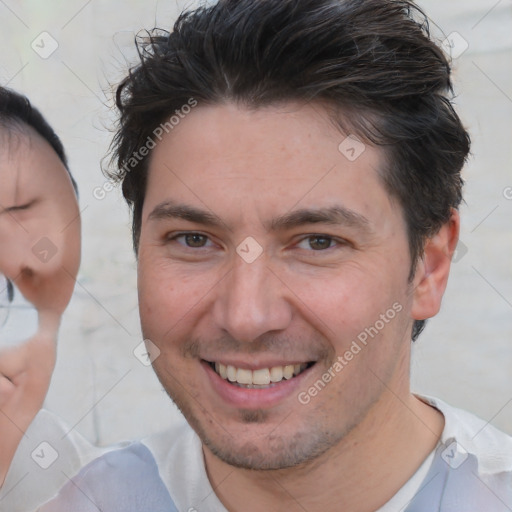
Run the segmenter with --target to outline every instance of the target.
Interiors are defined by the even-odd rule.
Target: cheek
[[[192,318],[196,315],[202,304],[205,295],[210,287],[206,278],[199,273],[195,275],[185,274],[174,265],[168,262],[149,257],[139,253],[138,282],[139,306],[142,326],[145,332],[154,336],[159,339],[164,336],[174,336],[186,329]]]
[[[142,325],[145,330],[150,329],[150,334],[157,333],[173,324],[173,317],[178,313],[175,308],[180,307],[180,302],[176,300],[176,284],[160,273],[158,266],[146,265],[144,260],[139,259],[138,276],[138,288],[139,306]]]
[[[377,265],[373,270],[369,265],[347,264],[341,270],[326,276],[323,271],[315,275],[302,276],[298,274],[289,277],[289,286],[300,299],[298,305],[313,324],[329,338],[345,340],[349,337],[355,336],[366,327],[370,326],[397,301],[401,301],[402,297],[397,286],[389,272],[384,272]]]
[[[12,279],[16,277],[19,272],[21,264],[26,261],[26,257],[29,253],[30,247],[29,240],[25,233],[22,233],[20,229],[13,230],[0,225],[0,271]]]

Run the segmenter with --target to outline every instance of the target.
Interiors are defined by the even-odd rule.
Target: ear
[[[418,262],[413,282],[413,301],[411,313],[412,318],[416,320],[423,320],[435,316],[439,311],[442,299],[447,283],[450,269],[451,261],[457,245],[460,226],[460,217],[456,210],[452,209],[450,218],[432,238],[428,239],[425,245],[423,258]]]

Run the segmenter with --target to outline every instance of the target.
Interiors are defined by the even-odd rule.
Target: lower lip
[[[267,388],[249,388],[239,387],[220,377],[211,367],[208,363],[202,361],[201,364],[204,368],[214,390],[223,400],[227,404],[237,408],[250,409],[255,409],[270,408],[277,405],[290,396],[296,394],[301,385],[305,375],[312,369],[308,368],[298,375],[289,380],[283,380]]]

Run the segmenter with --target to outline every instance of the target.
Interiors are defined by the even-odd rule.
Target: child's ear
[[[413,281],[413,302],[411,314],[414,320],[423,320],[435,316],[439,310],[448,279],[451,261],[457,245],[460,225],[460,218],[457,210],[453,209],[450,218],[433,237],[427,240],[425,244],[423,257],[418,261]]]

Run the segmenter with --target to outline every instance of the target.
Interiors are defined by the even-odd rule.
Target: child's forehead
[[[16,157],[19,151],[26,151],[27,147],[32,147],[33,143],[33,136],[36,135],[31,128],[23,123],[16,121],[2,119],[0,114],[0,159],[11,159]]]

